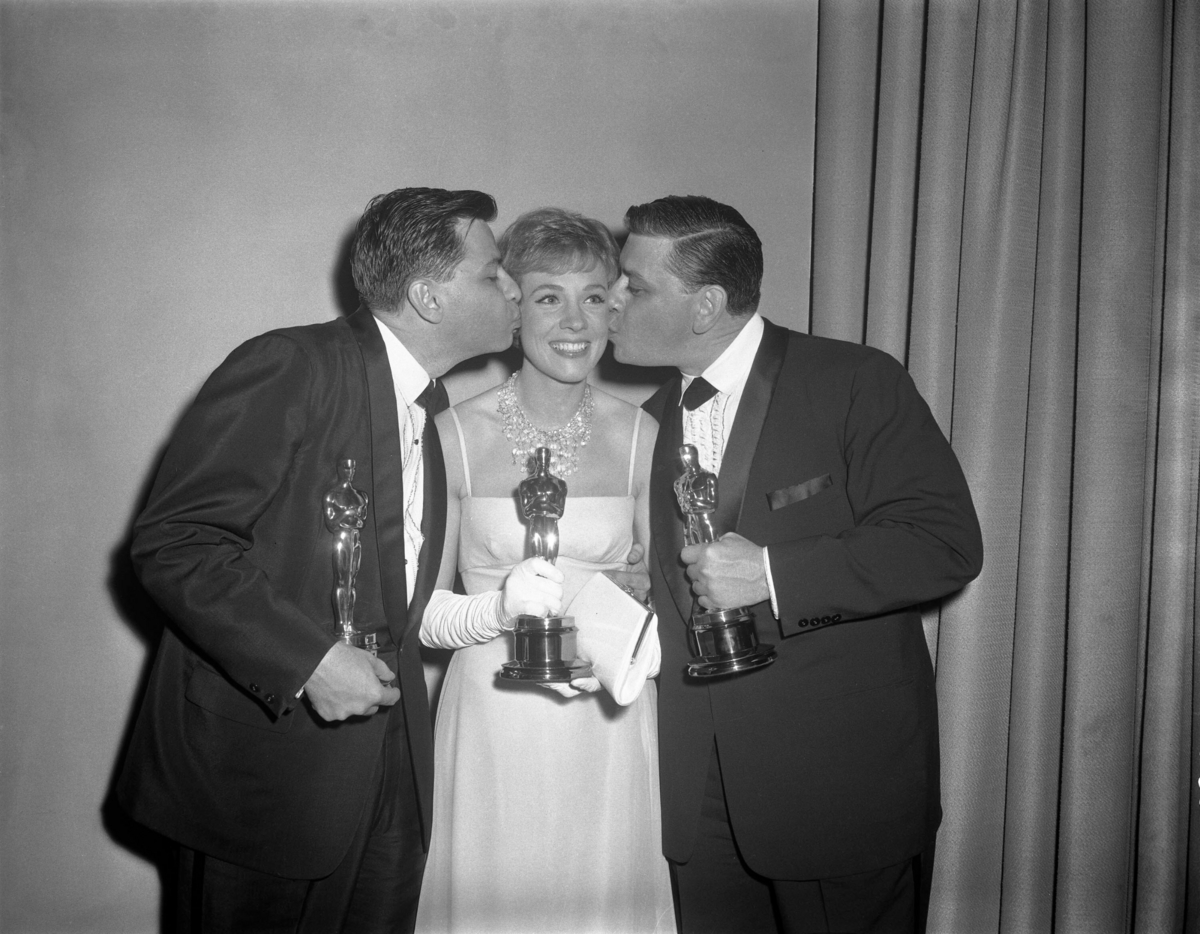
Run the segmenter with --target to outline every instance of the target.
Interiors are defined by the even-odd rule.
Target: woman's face
[[[607,344],[610,313],[606,272],[600,263],[585,272],[554,273],[530,272],[518,277],[522,295],[520,305],[521,327],[520,334],[521,344],[526,360],[544,374],[562,382],[582,382],[597,364]]]

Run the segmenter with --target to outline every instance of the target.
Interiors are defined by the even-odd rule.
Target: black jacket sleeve
[[[256,525],[283,488],[305,437],[309,393],[313,391],[312,366],[304,347],[288,336],[276,333],[255,338],[235,350],[209,378],[173,434],[146,506],[136,523],[131,554],[142,584],[172,619],[179,632],[231,680],[261,697],[277,712],[295,704],[295,696],[335,640],[330,629],[314,620],[275,586],[254,553]]]
[[[807,536],[768,546],[768,556],[784,634],[800,632],[796,621],[813,618],[851,620],[891,612],[944,596],[961,588],[979,573],[983,556],[982,537],[970,493],[956,457],[904,367],[883,353],[865,356],[853,374],[842,434],[847,494],[855,525],[837,534]]]

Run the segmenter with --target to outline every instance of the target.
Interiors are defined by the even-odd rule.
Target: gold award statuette
[[[567,682],[582,675],[587,666],[576,659],[577,631],[572,617],[551,616],[545,617],[522,615],[517,618],[514,630],[514,658],[502,666],[500,677],[507,680],[549,682]],[[566,482],[550,473],[550,449],[540,446],[533,452],[534,468],[532,475],[521,482],[518,489],[521,510],[528,523],[528,539],[531,556],[543,558],[553,564],[558,556],[559,543],[558,520],[563,516],[567,492]]]
[[[377,637],[375,633],[360,632],[354,627],[355,584],[361,561],[360,531],[364,524],[368,500],[364,493],[352,485],[357,462],[349,458],[338,461],[339,480],[323,497],[323,510],[326,527],[333,534],[333,558],[335,574],[333,601],[335,612],[334,632],[340,642],[363,649],[374,655],[377,651]]]
[[[773,645],[759,644],[753,615],[748,607],[716,609],[691,615],[687,632],[689,649],[693,656],[686,668],[687,675],[698,678],[712,677],[753,670],[770,664],[777,658]],[[701,468],[696,447],[686,443],[678,450],[684,470],[673,486],[685,524],[685,542],[689,545],[711,543],[720,538],[713,526],[713,516],[718,506],[718,485],[716,475]]]

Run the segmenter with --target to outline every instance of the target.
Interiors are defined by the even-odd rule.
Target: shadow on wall
[[[170,841],[134,822],[116,802],[115,786],[125,759],[134,724],[167,619],[165,615],[143,588],[135,573],[130,553],[134,521],[146,503],[166,447],[164,441],[143,480],[123,535],[110,552],[110,567],[107,586],[114,608],[145,647],[145,658],[134,695],[136,700],[127,717],[101,809],[102,825],[113,842],[154,865],[158,874],[163,895],[160,904],[159,929],[166,934],[177,930],[172,909],[176,884],[176,867],[175,850]]]
[[[351,251],[353,244],[355,226],[352,222],[344,232],[330,278],[337,307],[343,317],[350,316],[359,306],[359,297],[353,281],[351,266]]]

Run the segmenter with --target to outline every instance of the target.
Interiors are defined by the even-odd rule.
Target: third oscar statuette
[[[694,613],[689,620],[687,634],[689,649],[694,656],[685,669],[688,676],[699,678],[721,676],[765,667],[776,659],[773,645],[759,643],[753,615],[749,608],[739,607]],[[689,443],[678,448],[684,471],[673,485],[685,524],[685,542],[689,545],[711,543],[720,538],[713,526],[713,517],[718,505],[718,487],[716,475],[701,468],[697,448]]]

